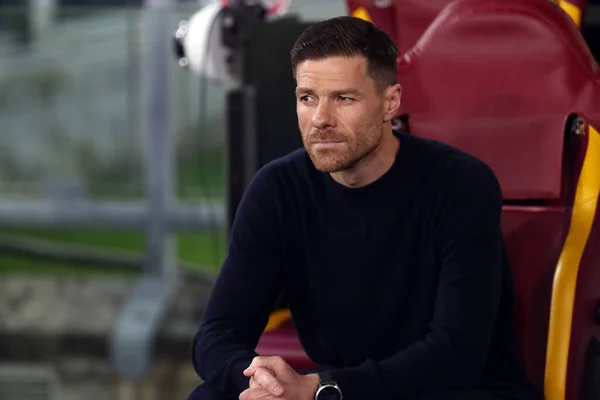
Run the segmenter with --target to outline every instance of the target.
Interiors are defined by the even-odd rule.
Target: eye
[[[343,102],[350,102],[354,101],[354,99],[350,97],[344,96],[339,96],[339,100]]]
[[[303,103],[310,103],[314,101],[313,97],[309,95],[305,95],[300,97],[300,101]]]

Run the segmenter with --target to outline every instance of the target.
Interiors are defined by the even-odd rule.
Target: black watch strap
[[[329,385],[334,385],[336,384],[333,380],[330,373],[326,371],[321,371],[319,372],[318,373],[320,386]]]

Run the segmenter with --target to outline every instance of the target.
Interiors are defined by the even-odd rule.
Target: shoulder
[[[495,173],[489,165],[480,159],[468,153],[450,145],[439,141],[412,136],[407,140],[411,141],[411,145],[418,156],[413,159],[420,164],[418,170],[423,171],[427,179],[439,194],[487,195],[501,202],[502,194],[500,184]]]
[[[261,167],[255,174],[244,191],[235,215],[235,225],[242,225],[248,221],[254,221],[259,225],[265,225],[270,221],[274,223],[284,215],[287,208],[289,193],[288,187],[296,185],[288,178],[295,173],[291,172],[298,169],[297,165],[302,163],[303,157],[303,152],[299,149],[286,155],[272,160]]]
[[[261,167],[254,176],[249,187],[259,187],[266,189],[276,190],[282,186],[287,186],[296,184],[300,180],[305,179],[314,174],[315,170],[309,156],[304,148],[300,148],[283,156],[272,160]]]
[[[242,207],[249,203],[255,203],[251,207],[273,208],[283,210],[289,205],[293,197],[301,193],[306,192],[306,182],[310,179],[314,179],[315,173],[310,170],[315,170],[305,149],[301,148],[266,163],[256,172],[246,188],[242,197]]]
[[[267,227],[277,232],[286,223],[282,223],[290,215],[290,206],[294,200],[294,194],[303,192],[298,190],[300,180],[299,178],[307,168],[305,158],[309,157],[302,148],[281,157],[272,160],[261,167],[256,173],[244,191],[240,203],[237,208],[234,220],[234,226],[239,230],[241,226],[247,225]]]

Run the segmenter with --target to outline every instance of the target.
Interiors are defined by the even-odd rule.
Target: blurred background
[[[238,159],[230,145],[226,127],[241,123],[226,112],[232,83],[209,81],[181,66],[174,50],[173,35],[179,24],[211,1],[155,0],[0,0],[0,400],[26,400],[183,399],[199,383],[190,361],[190,344],[202,314],[202,309],[224,257],[232,204],[228,204],[228,191],[242,187],[248,176],[236,187],[236,171],[229,169]],[[288,36],[291,41],[305,22],[349,14],[344,0],[292,0],[287,13],[299,21]],[[583,33],[597,59],[600,51],[600,5],[589,2]],[[271,50],[278,63],[287,63],[288,40],[280,50],[252,46],[245,54],[267,68],[260,79],[269,80],[267,61]],[[268,148],[261,157],[269,159]]]

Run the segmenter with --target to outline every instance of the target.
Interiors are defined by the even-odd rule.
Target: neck
[[[330,174],[335,181],[347,187],[354,188],[358,188],[368,185],[382,177],[392,166],[395,162],[400,145],[400,140],[394,135],[391,126],[385,128],[381,141],[376,149],[355,164],[352,168]]]

